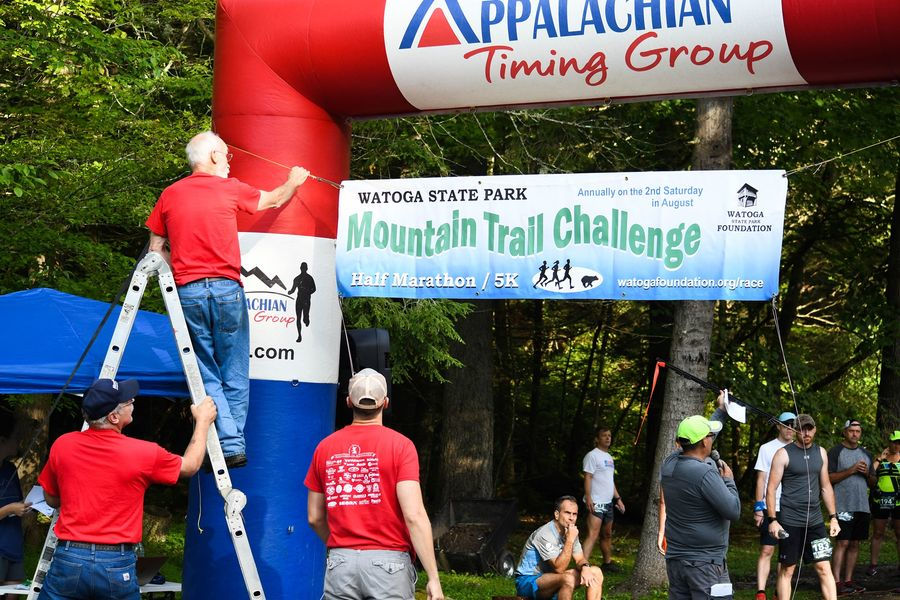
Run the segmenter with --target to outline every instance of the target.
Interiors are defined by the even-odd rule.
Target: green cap
[[[890,441],[900,441],[900,430],[895,430],[891,435],[890,437]]]
[[[718,433],[722,428],[722,423],[718,421],[710,421],[699,415],[694,415],[684,419],[679,425],[677,430],[676,437],[686,439],[693,444],[703,439],[710,433]]]

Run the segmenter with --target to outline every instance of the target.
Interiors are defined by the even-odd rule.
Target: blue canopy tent
[[[0,314],[4,323],[0,335],[0,394],[59,393],[108,309],[109,304],[45,288],[36,288],[0,296]],[[118,371],[117,379],[138,379],[142,395],[184,397],[189,395],[168,316],[141,310],[137,316]],[[100,372],[121,308],[116,305],[66,391],[80,393],[87,389]]]

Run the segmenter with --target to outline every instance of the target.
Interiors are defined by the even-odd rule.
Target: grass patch
[[[737,600],[753,600],[755,593],[755,576],[758,553],[758,534],[749,524],[741,523],[732,528],[728,562]],[[484,600],[496,596],[510,596],[515,594],[514,580],[493,574],[478,575],[452,572],[441,572],[442,588],[448,600]],[[638,525],[620,524],[614,533],[614,559],[622,568],[622,573],[605,575],[603,599],[630,600],[627,584],[633,572],[640,532]],[[168,560],[162,568],[163,575],[170,581],[182,581],[185,525],[181,519],[174,519],[164,539],[145,542],[145,555],[150,556],[167,556]],[[517,558],[528,535],[543,522],[523,517],[518,528],[510,537],[507,547]],[[880,561],[881,565],[897,565],[898,559],[893,533],[889,530],[882,545]],[[32,576],[42,546],[29,543],[26,547],[25,564],[27,578]],[[821,596],[817,585],[802,584],[793,599],[798,600],[815,600]],[[869,542],[862,542],[858,563],[865,566],[869,560]],[[666,589],[660,588],[643,597],[649,600],[664,600],[667,596]],[[425,575],[420,572],[416,598],[424,600]],[[597,547],[591,556],[593,564],[600,564],[603,560]],[[284,569],[291,569],[299,558],[286,558]],[[774,560],[768,588],[771,596],[775,566]],[[584,590],[576,591],[575,598],[584,599]],[[811,567],[803,567],[804,576],[811,574]]]

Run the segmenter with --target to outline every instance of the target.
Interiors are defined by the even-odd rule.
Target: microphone
[[[721,458],[719,453],[717,449],[712,449],[710,453],[710,457],[716,464],[719,469],[724,469],[724,462]]]

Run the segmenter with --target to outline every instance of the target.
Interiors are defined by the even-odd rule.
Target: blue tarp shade
[[[37,288],[0,296],[0,314],[4,323],[0,332],[0,393],[16,394],[59,393],[107,310],[109,304],[45,288]],[[141,310],[136,318],[116,379],[134,378],[140,382],[141,395],[185,397],[189,395],[168,316]],[[70,393],[83,393],[100,372],[121,308],[116,306],[67,389]]]

